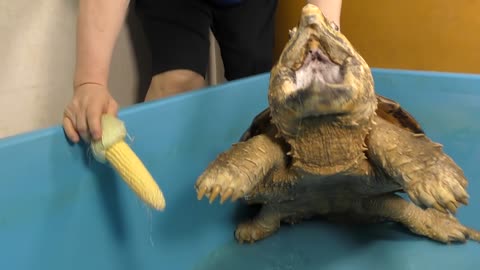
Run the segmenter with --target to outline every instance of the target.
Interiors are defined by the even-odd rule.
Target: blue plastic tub
[[[109,167],[96,163],[83,146],[68,144],[60,126],[0,140],[0,270],[65,269],[129,269],[180,269],[473,269],[480,269],[480,244],[473,242],[461,245],[444,245],[413,235],[399,225],[383,224],[364,227],[339,226],[317,221],[305,222],[295,226],[284,226],[272,237],[252,245],[238,245],[232,235],[238,221],[249,214],[241,204],[209,205],[206,200],[197,201],[194,186],[197,177],[211,160],[237,140],[256,114],[267,105],[268,73],[246,79],[160,101],[134,106],[122,111],[120,117],[124,120],[133,139],[131,145],[151,171],[166,195],[167,207],[165,212],[154,212],[145,207],[115,173]],[[397,100],[421,122],[428,135],[445,146],[445,150],[461,165],[470,181],[470,205],[460,209],[458,216],[465,225],[480,228],[480,123],[480,76],[460,74],[434,73],[374,69],[377,92]]]

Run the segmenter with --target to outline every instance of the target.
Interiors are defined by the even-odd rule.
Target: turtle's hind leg
[[[273,234],[280,228],[280,224],[282,219],[282,213],[277,205],[267,204],[268,205],[263,205],[260,211],[253,219],[240,223],[237,227],[235,231],[235,237],[239,243],[247,242],[252,243],[259,240],[263,239]]]
[[[240,242],[248,242],[252,243],[266,238],[278,231],[282,223],[287,223],[291,225],[296,224],[314,217],[327,215],[330,211],[331,206],[329,200],[323,197],[317,197],[312,200],[306,196],[286,201],[264,204],[258,214],[252,219],[239,224],[235,232],[236,239]]]
[[[460,242],[465,242],[468,238],[480,242],[480,232],[462,225],[453,215],[439,211],[433,208],[423,209],[412,203],[407,201],[399,196],[392,194],[379,197],[371,198],[360,201],[354,205],[354,211],[360,214],[382,217],[392,221],[397,222],[405,226],[414,233],[443,243]]]
[[[263,205],[259,213],[253,218],[238,225],[235,231],[235,237],[240,243],[247,242],[252,243],[266,238],[277,232],[280,227],[282,222],[286,222],[292,224],[298,223],[302,220],[312,217],[313,212],[309,213],[301,211],[293,204],[288,202],[282,203],[272,203]]]
[[[284,150],[281,145],[265,134],[260,134],[246,141],[235,144],[228,150],[217,157],[206,169],[198,179],[195,186],[199,201],[205,194],[212,203],[220,194],[220,198],[221,203],[230,198],[234,201],[252,190],[252,188],[265,178],[273,168],[284,164],[285,160],[285,155]]]

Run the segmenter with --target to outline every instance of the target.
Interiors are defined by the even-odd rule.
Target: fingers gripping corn
[[[142,162],[130,147],[125,141],[126,133],[126,129],[124,123],[116,117],[106,114],[102,116],[102,139],[91,143],[91,149],[96,160],[102,163],[110,163],[134,192],[148,205],[158,210],[163,210],[165,207],[165,199],[159,187],[151,175]]]

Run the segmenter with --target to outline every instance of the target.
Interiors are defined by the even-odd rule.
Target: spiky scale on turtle
[[[393,221],[404,225],[414,233],[445,243],[472,239],[480,242],[480,233],[461,224],[454,215],[460,205],[468,203],[467,181],[461,168],[434,142],[428,138],[414,117],[394,101],[375,93],[373,78],[369,66],[343,34],[331,27],[320,10],[316,6],[308,4],[303,8],[298,27],[293,31],[276,65],[272,68],[268,92],[269,107],[255,117],[250,127],[242,136],[239,142],[223,153],[208,166],[195,185],[200,200],[205,195],[212,203],[219,195],[222,202],[230,198],[234,200],[241,198],[248,203],[262,205],[260,212],[251,220],[239,224],[235,232],[236,240],[251,242],[266,238],[277,231],[282,221],[296,221],[319,215],[327,217],[343,217],[364,222]],[[396,192],[405,192],[411,201],[398,196]]]

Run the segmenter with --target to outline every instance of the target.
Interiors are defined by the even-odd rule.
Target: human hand
[[[89,83],[81,85],[74,90],[74,94],[70,102],[65,108],[63,120],[63,125],[66,135],[72,142],[77,143],[81,139],[87,142],[91,140],[98,140],[102,137],[101,122],[101,116],[104,114],[116,115],[118,111],[118,105],[111,95],[107,87],[100,84]]]

